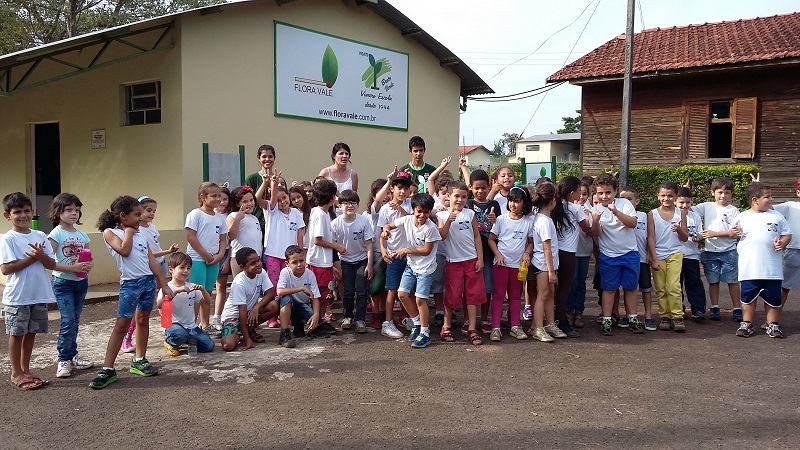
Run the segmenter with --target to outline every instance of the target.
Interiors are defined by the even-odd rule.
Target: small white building
[[[518,163],[520,158],[524,158],[526,162],[550,162],[552,157],[556,157],[557,162],[580,162],[580,147],[581,133],[566,133],[564,134],[558,134],[536,135],[519,140],[516,145],[516,155],[509,157],[508,163]]]
[[[494,165],[498,165],[501,161],[494,157],[486,147],[482,145],[475,145],[471,146],[459,146],[459,155],[463,154],[465,157],[467,165],[472,167],[476,167],[481,165],[485,166]]]

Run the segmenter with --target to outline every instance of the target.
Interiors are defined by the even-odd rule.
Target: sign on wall
[[[318,32],[275,21],[275,115],[280,116],[407,130],[408,126],[408,54]]]

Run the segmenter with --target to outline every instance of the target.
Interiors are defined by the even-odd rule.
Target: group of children
[[[171,327],[165,327],[164,347],[169,355],[178,356],[191,340],[199,352],[212,352],[217,336],[224,351],[246,350],[265,340],[258,326],[280,327],[279,345],[292,349],[305,333],[320,337],[338,333],[329,310],[336,295],[341,295],[344,309],[340,329],[366,333],[368,324],[394,339],[406,336],[397,326],[395,310],[402,309],[412,348],[429,346],[432,325],[439,327],[442,341],[452,341],[456,310],[463,310],[462,330],[473,345],[482,345],[484,333],[493,341],[502,341],[503,302],[508,301],[509,336],[521,340],[530,337],[545,342],[581,335],[589,261],[593,255],[602,313],[598,319],[602,334],[611,336],[614,325],[639,333],[654,329],[685,331],[683,293],[685,288],[693,320],[706,319],[706,296],[699,269],[702,261],[712,302],[707,318],[719,321],[719,283],[729,284],[739,336],[752,335],[756,296],[764,298],[769,337],[783,337],[778,322],[787,293],[800,285],[800,239],[792,240],[792,230],[800,231],[800,202],[773,205],[769,186],[756,180],[745,188],[751,208],[741,213],[731,202],[733,181],[721,177],[710,185],[715,201],[692,205],[690,188],[666,181],[658,189],[659,207],[647,213],[635,211],[640,199],[636,189],[624,186],[617,198],[617,179],[610,174],[580,179],[568,175],[555,183],[545,177],[532,186],[519,186],[510,167],[502,165],[491,176],[481,168],[470,172],[462,156],[458,165],[466,183],[457,180],[446,169],[452,158],[444,158],[438,168],[424,162],[425,141],[416,135],[409,142],[410,163],[373,182],[365,211],[359,215],[360,199],[354,181],[332,179],[334,167],[311,183],[303,182],[289,188],[275,167],[276,149],[265,144],[257,153],[262,169],[233,191],[209,181],[201,184],[198,195],[199,207],[188,213],[185,223],[187,250],[180,252],[176,243],[163,251],[153,222],[158,204],[150,197],[119,196],[99,218],[98,228],[121,273],[118,312],[100,371],[89,387],[100,390],[118,379],[114,365],[119,350],[134,353],[129,372],[148,377],[159,372],[145,359],[151,310],[171,301]],[[93,262],[80,257],[90,238],[74,226],[81,224],[81,200],[65,192],[54,198],[50,218],[59,224],[48,236],[31,228],[32,203],[23,193],[4,197],[4,215],[13,228],[0,239],[0,267],[8,280],[3,295],[13,382],[23,389],[37,389],[49,383],[31,373],[29,365],[35,334],[47,331],[47,302],[55,298],[61,313],[56,377],[69,377],[72,371],[94,366],[77,354],[77,331]],[[339,142],[331,154],[336,164],[349,162],[350,148]],[[658,299],[660,323],[656,325],[650,310],[653,285]],[[643,293],[645,319],[639,320],[637,290]],[[626,315],[618,317],[619,287]],[[522,329],[521,318],[532,321],[529,330]]]

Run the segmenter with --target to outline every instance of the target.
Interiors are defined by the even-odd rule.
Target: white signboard
[[[93,149],[106,148],[106,129],[96,129],[91,131],[91,146]]]
[[[407,130],[408,126],[408,54],[309,30],[275,21],[275,115],[280,116]]]
[[[543,177],[547,177],[555,180],[554,174],[552,173],[553,163],[549,162],[539,162],[535,163],[525,163],[526,177],[525,184],[535,184],[538,179]]]

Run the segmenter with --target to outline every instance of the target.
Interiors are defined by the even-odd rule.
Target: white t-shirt
[[[635,233],[637,242],[637,248],[640,258],[640,263],[646,263],[648,255],[647,235],[648,221],[647,213],[640,211],[636,211],[637,225],[635,229]]]
[[[149,248],[153,252],[159,252],[163,250],[160,245],[159,240],[160,235],[158,230],[156,226],[151,223],[149,226],[140,225],[139,231],[147,240]],[[156,258],[159,263],[163,262],[167,256],[163,255]]]
[[[715,202],[705,202],[700,204],[692,206],[692,210],[702,217],[704,222],[704,229],[711,231],[726,231],[730,229],[740,211],[734,206],[730,204],[726,206],[717,205]],[[705,251],[714,252],[724,252],[732,250],[736,247],[736,240],[726,236],[716,237],[705,239]]]
[[[653,218],[655,246],[656,256],[658,260],[663,260],[671,255],[682,251],[683,245],[678,236],[677,232],[672,231],[672,227],[675,223],[680,224],[681,218],[681,212],[679,208],[674,208],[672,217],[668,220],[664,220],[659,213],[658,209],[653,209],[651,212]]]
[[[298,230],[306,227],[301,211],[295,208],[291,208],[288,215],[282,212],[277,205],[273,210],[265,210],[265,219],[269,224],[269,232],[264,237],[265,254],[277,258],[284,259],[286,250],[290,245],[305,245],[306,243],[298,243],[297,238]],[[307,242],[308,234],[307,232],[303,239]]]
[[[230,240],[231,256],[235,258],[237,251],[243,248],[248,247],[254,249],[260,257],[262,253],[262,239],[261,226],[260,222],[256,216],[252,214],[245,214],[240,222],[237,237]],[[227,218],[232,218],[236,216],[237,212],[230,212]]]
[[[563,202],[565,215],[566,220],[573,224],[573,228],[566,227],[562,228],[562,232],[561,236],[558,236],[558,246],[561,251],[576,253],[578,248],[580,234],[582,233],[580,222],[585,221],[586,217],[582,207],[570,202]]]
[[[532,220],[529,216],[525,216],[519,219],[511,219],[508,212],[497,218],[493,227],[490,233],[496,236],[496,242],[498,250],[505,260],[505,266],[512,268],[519,268],[523,254],[527,245],[528,239],[531,235]]]
[[[594,238],[588,233],[581,230],[579,234],[579,240],[576,255],[578,257],[587,257],[592,255],[594,246]],[[582,213],[585,218],[585,213],[583,213],[583,208],[590,209],[592,206],[590,202],[586,202],[583,206],[578,205],[581,207]],[[591,227],[592,223],[592,219],[591,215],[586,218],[588,226]]]
[[[303,274],[299,277],[295,276],[291,268],[285,267],[281,270],[278,281],[277,289],[294,288],[302,287],[310,290],[315,298],[321,297],[315,275],[310,269],[306,268]],[[313,299],[301,292],[299,292],[291,295],[294,301],[298,301],[310,305]]]
[[[698,214],[690,210],[687,215],[687,226],[689,237],[686,242],[682,242],[684,258],[685,259],[699,260],[700,250],[697,241],[693,240],[693,238],[698,240],[702,238],[702,230],[703,232],[702,220]]]
[[[382,206],[379,212],[376,227],[376,234],[380,234],[382,227],[388,224],[393,223],[399,218],[404,217],[401,213],[395,210],[387,203]],[[392,251],[397,250],[401,248],[405,248],[409,246],[401,230],[395,229],[390,232],[389,237],[386,242],[386,246],[387,250]],[[406,198],[402,203],[401,206],[409,216],[412,212],[410,199]]]
[[[800,202],[796,201],[792,201],[773,206],[774,210],[782,214],[786,219],[792,233],[792,238],[787,248],[800,249]]]
[[[239,316],[239,305],[245,305],[248,312],[252,310],[256,305],[265,292],[274,287],[267,275],[266,271],[263,268],[262,271],[252,279],[248,277],[246,272],[240,272],[234,279],[231,285],[229,296],[225,304],[221,317],[222,321],[232,318],[241,319]]]
[[[153,273],[149,265],[148,245],[147,240],[139,231],[133,234],[133,243],[131,252],[128,257],[124,257],[118,253],[104,240],[107,248],[117,264],[117,266],[121,273],[120,281],[133,280],[152,275]],[[116,228],[111,228],[112,233],[120,239],[124,241],[125,233],[122,229]]]
[[[508,207],[508,201],[507,196],[505,196],[498,192],[493,199],[494,200],[500,205],[500,207],[502,214],[505,214],[509,212]]]
[[[198,208],[188,212],[185,223],[185,228],[194,230],[198,241],[202,248],[213,256],[219,252],[220,236],[228,234],[228,228],[223,215],[219,214],[207,214]],[[187,254],[193,261],[204,261],[203,257],[189,244],[187,244]]]
[[[55,252],[55,258],[58,263],[68,265],[76,264],[81,251],[86,247],[90,240],[88,236],[83,231],[77,230],[73,232],[67,231],[60,227],[55,227],[48,236],[49,239],[57,243],[57,248]],[[51,275],[65,280],[80,281],[84,279],[71,272],[64,272],[53,270]]]
[[[331,227],[331,221],[330,214],[318,207],[312,209],[309,219],[308,234],[309,232],[309,246],[307,254],[307,260],[308,264],[317,267],[325,268],[333,266],[333,250],[329,248],[324,248],[315,244],[315,238],[319,237],[328,242],[333,242]]]
[[[737,246],[738,256],[738,281],[753,280],[783,280],[782,252],[774,250],[774,239],[791,234],[791,230],[784,216],[773,210],[759,213],[748,210],[739,214],[730,226],[738,226],[741,232],[740,239]]]
[[[533,223],[531,229],[531,235],[533,239],[533,252],[531,256],[531,261],[534,266],[540,270],[544,271],[548,271],[544,251],[544,242],[548,240],[550,241],[553,266],[554,271],[559,268],[559,245],[556,228],[551,218],[543,214],[537,213],[533,218]]]
[[[340,256],[341,261],[346,262],[357,262],[367,259],[367,241],[372,241],[374,237],[370,220],[362,215],[355,214],[353,222],[348,223],[345,219],[344,215],[338,217],[331,222],[331,228],[334,241],[344,246],[347,250],[346,254]]]
[[[192,329],[197,328],[195,309],[194,305],[200,303],[202,299],[202,293],[198,289],[190,292],[180,292],[171,298],[173,305],[172,322],[180,324],[183,328]],[[168,285],[173,291],[181,286],[179,286],[170,281]],[[185,286],[191,290],[195,285],[186,281]],[[163,291],[159,290],[158,297],[159,299],[163,298]]]
[[[618,257],[626,254],[632,251],[637,251],[637,242],[634,229],[626,226],[606,207],[601,204],[596,204],[591,211],[600,211],[602,214],[599,220],[601,231],[598,241],[600,252],[609,257]],[[614,203],[619,212],[631,216],[636,217],[636,211],[633,205],[627,199],[621,198],[614,198]]]
[[[480,241],[475,243],[475,232],[473,228],[473,221],[475,217],[474,211],[465,207],[458,214],[455,221],[450,224],[448,235],[439,246],[444,248],[448,261],[453,262],[461,262],[471,260],[477,258],[477,246],[482,245]],[[446,222],[450,215],[450,210],[440,211],[436,216],[442,223]]]
[[[423,247],[426,242],[433,242],[433,250],[427,255],[417,255],[411,254],[407,255],[407,265],[414,273],[420,275],[431,274],[435,271],[437,266],[436,259],[436,251],[437,241],[442,241],[437,226],[430,220],[426,220],[422,226],[417,227],[415,223],[415,218],[412,214],[396,219],[394,224],[404,235],[409,248],[418,248]]]
[[[6,276],[6,283],[3,293],[3,304],[11,306],[19,306],[53,302],[55,299],[50,278],[42,262],[37,261],[24,269]],[[32,230],[28,233],[20,233],[10,229],[0,239],[0,265],[22,260],[29,257],[25,254],[31,250],[29,244],[42,243],[44,253],[54,259],[54,253],[46,235],[42,231]]]

